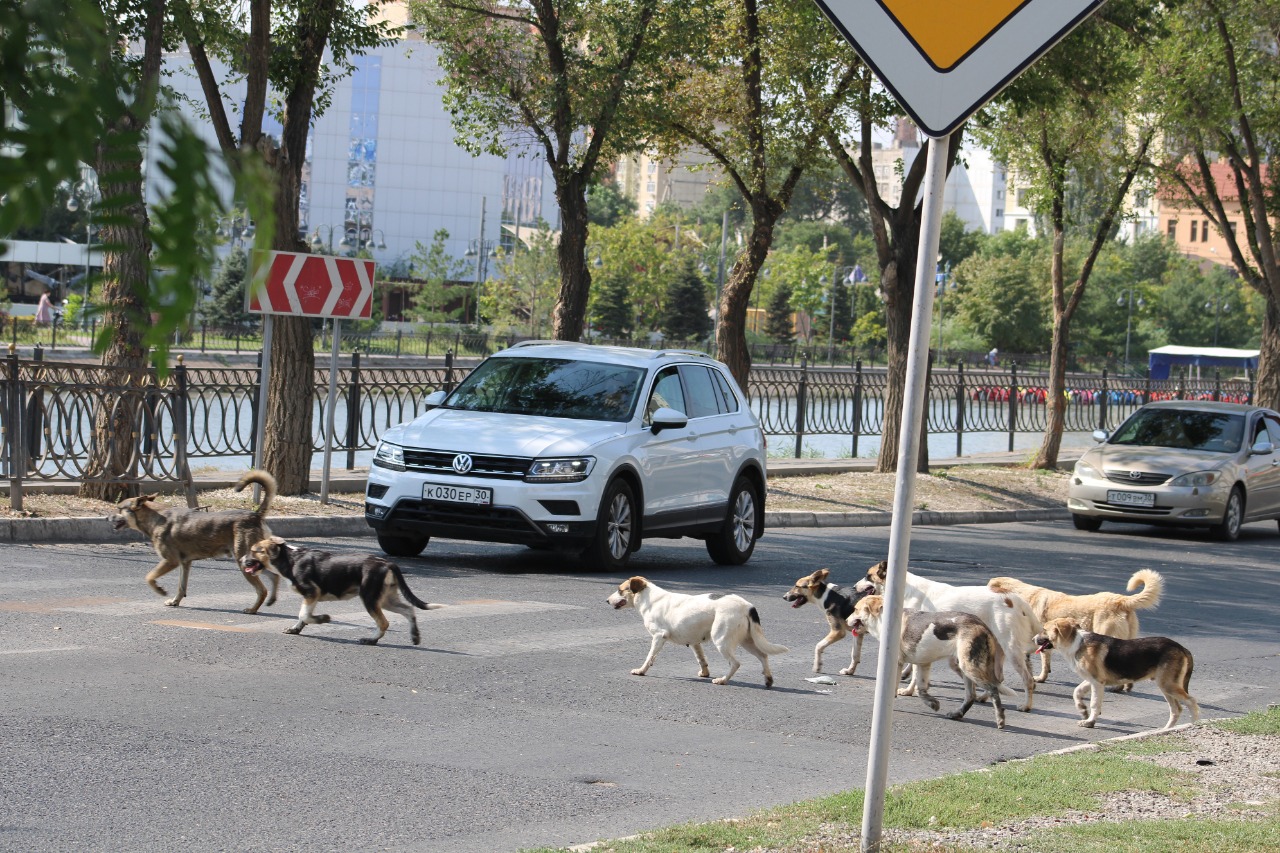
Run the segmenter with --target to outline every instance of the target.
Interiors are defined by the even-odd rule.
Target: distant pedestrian
[[[47,290],[41,293],[35,316],[35,324],[43,326],[51,325],[54,318],[53,307]]]
[[[987,355],[987,362],[989,366],[994,367],[998,365],[998,348],[993,347]]]

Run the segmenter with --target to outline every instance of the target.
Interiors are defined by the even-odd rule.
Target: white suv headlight
[[[595,462],[594,457],[580,457],[576,458],[536,460],[530,467],[525,479],[531,482],[575,482],[583,480],[590,474]]]
[[[382,440],[377,447],[372,461],[374,465],[398,471],[405,471],[403,447]]]
[[[1219,476],[1219,472],[1215,471],[1204,471],[1181,475],[1173,480],[1169,485],[1181,487],[1194,487],[1211,485],[1216,482]]]

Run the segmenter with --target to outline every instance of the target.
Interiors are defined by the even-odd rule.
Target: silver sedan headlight
[[[594,457],[580,457],[574,458],[536,460],[530,467],[525,479],[531,482],[575,482],[583,480],[590,474],[595,462]]]
[[[1082,460],[1076,462],[1073,473],[1076,478],[1102,479],[1100,472],[1090,464]]]
[[[1202,471],[1182,475],[1172,480],[1170,485],[1180,487],[1193,487],[1208,486],[1214,484],[1219,478],[1221,474],[1217,471]]]

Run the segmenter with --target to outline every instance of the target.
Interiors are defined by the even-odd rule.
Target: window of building
[[[995,218],[1002,218],[1003,214],[1003,208],[996,208],[994,214]]]
[[[1228,228],[1230,232],[1233,237],[1235,236],[1236,232],[1237,223],[1235,222],[1228,223]]]
[[[1177,219],[1169,219],[1167,222],[1167,234],[1170,239],[1176,239],[1176,233]]]
[[[648,163],[648,174],[653,175],[651,174],[656,174],[657,163],[652,161]]]
[[[1195,243],[1197,240],[1198,222],[1193,220],[1190,224],[1190,242]]]
[[[1209,223],[1207,220],[1202,223],[1202,231],[1201,242],[1207,242],[1209,235]]]
[[[656,184],[653,180],[646,183],[646,191],[649,193],[654,193],[656,190]],[[1194,234],[1193,237],[1194,240]]]
[[[1018,206],[1023,208],[1027,207],[1028,191],[1026,188],[1019,188],[1016,197]]]

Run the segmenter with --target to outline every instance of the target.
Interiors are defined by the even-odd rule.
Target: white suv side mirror
[[[686,415],[668,407],[661,407],[654,412],[650,420],[652,431],[655,435],[665,429],[681,428],[687,425],[688,419]]]
[[[1101,443],[1107,441],[1108,435],[1106,431],[1099,429],[1092,432],[1092,437],[1096,442]]]
[[[440,405],[448,394],[442,390],[438,390],[428,395],[423,402],[425,410],[430,410]]]

